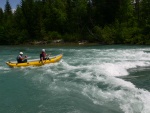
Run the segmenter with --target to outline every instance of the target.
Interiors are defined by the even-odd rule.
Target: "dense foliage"
[[[135,1],[127,0],[21,0],[20,5],[19,3],[14,12],[12,12],[11,5],[8,0],[7,0],[5,5],[5,9],[0,8],[0,44],[26,44],[35,41],[51,42],[52,40],[62,39],[66,42],[76,42],[85,40],[89,42],[97,42],[103,44],[150,44],[150,0],[133,0]]]

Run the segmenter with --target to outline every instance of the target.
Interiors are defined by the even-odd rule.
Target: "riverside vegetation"
[[[20,4],[17,5],[15,11],[12,12],[11,3],[10,5],[9,0],[7,0],[4,9],[0,8],[0,45],[21,44],[26,44],[32,42],[37,42],[41,41],[45,42],[50,43],[55,40],[62,40],[69,43],[72,42],[86,41],[90,43],[111,44],[150,44],[150,0],[133,0],[135,1],[129,0],[21,0]]]

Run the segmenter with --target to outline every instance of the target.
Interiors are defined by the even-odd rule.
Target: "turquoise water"
[[[0,113],[150,113],[150,69],[150,46],[118,46],[112,45],[110,46],[90,46],[52,47],[44,46],[46,47],[38,46],[0,46],[0,51],[1,55],[0,62]],[[4,63],[7,61],[15,61],[17,56],[20,51],[24,51],[24,55],[28,55],[28,59],[35,59],[39,58],[40,50],[45,48],[47,52],[53,56],[63,53],[64,56],[60,62],[54,64],[50,64],[39,67],[32,67],[10,68]]]

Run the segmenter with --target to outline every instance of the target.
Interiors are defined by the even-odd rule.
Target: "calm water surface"
[[[0,61],[0,113],[150,113],[150,46],[118,46],[113,45],[109,46],[79,46],[63,47],[21,46],[0,46],[0,52],[1,56]],[[28,59],[35,59],[39,58],[40,52],[44,47],[51,56],[57,55],[63,53],[64,56],[60,62],[54,64],[50,64],[39,67],[32,67],[10,68],[4,63],[7,61],[15,61],[17,56],[20,51],[24,52],[24,55],[28,55]]]

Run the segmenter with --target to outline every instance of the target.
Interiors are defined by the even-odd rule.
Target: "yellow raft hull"
[[[43,63],[39,60],[32,60],[25,63],[21,63],[11,62],[6,62],[7,65],[11,67],[20,67],[33,66],[41,66],[46,64],[55,63],[59,61],[60,61],[63,56],[62,54],[55,56],[48,59],[49,60],[44,60]]]

